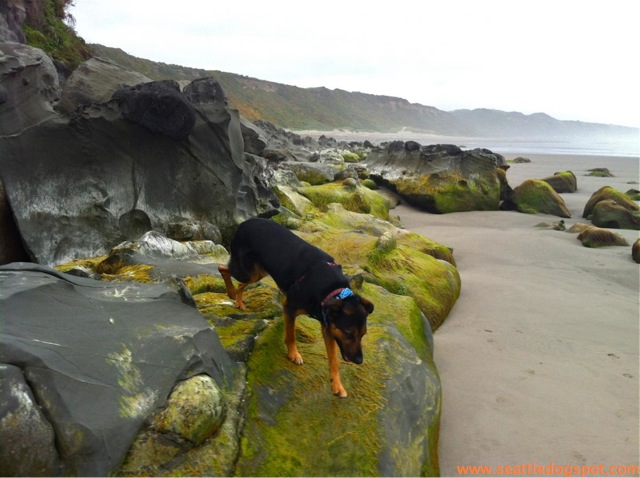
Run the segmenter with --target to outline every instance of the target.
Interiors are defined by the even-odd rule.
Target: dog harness
[[[321,302],[322,312],[322,323],[327,327],[329,326],[328,315],[328,309],[326,306],[326,304],[331,298],[336,297],[341,300],[343,300],[349,297],[355,295],[350,288],[340,288],[333,291]]]

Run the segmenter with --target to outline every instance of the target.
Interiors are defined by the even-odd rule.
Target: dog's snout
[[[362,355],[358,355],[360,356],[356,356],[353,360],[354,363],[359,365],[363,363],[363,359]]]

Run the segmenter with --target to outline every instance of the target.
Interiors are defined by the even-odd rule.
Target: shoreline
[[[436,362],[443,386],[442,421],[440,431],[440,461],[442,477],[459,475],[458,466],[518,466],[532,462],[568,466],[603,466],[638,465],[639,455],[639,306],[640,266],[631,259],[631,245],[639,237],[640,231],[614,230],[626,238],[630,246],[589,249],[579,243],[575,234],[536,227],[540,222],[556,222],[561,218],[545,215],[531,215],[508,211],[481,211],[435,215],[421,212],[402,204],[393,211],[400,216],[403,227],[453,248],[462,281],[462,293],[448,318],[434,334]],[[573,216],[565,221],[568,227],[577,222],[590,223],[581,217],[584,205],[593,192],[606,184],[624,191],[638,187],[638,159],[606,156],[528,155],[532,163],[513,164],[506,174],[512,188],[526,179],[551,176],[557,171],[572,170],[578,179],[578,192],[562,195]],[[615,178],[583,176],[592,167],[608,167]],[[509,160],[518,155],[504,155]]]

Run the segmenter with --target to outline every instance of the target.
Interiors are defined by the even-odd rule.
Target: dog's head
[[[363,363],[363,356],[361,343],[362,337],[367,333],[367,316],[373,312],[374,307],[372,303],[366,299],[356,294],[352,294],[344,298],[334,297],[327,300],[325,306],[327,323],[325,325],[330,336],[336,340],[343,359],[347,362],[352,362],[358,364]]]

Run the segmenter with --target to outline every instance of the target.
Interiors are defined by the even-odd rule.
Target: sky
[[[184,66],[229,72],[300,87],[320,87],[398,97],[444,110],[486,108],[530,114],[542,112],[559,119],[640,127],[640,29],[638,25],[640,2],[633,0],[400,0],[385,1],[337,0],[179,0],[76,0],[70,12],[75,19],[75,29],[85,41],[119,48],[137,57]]]

